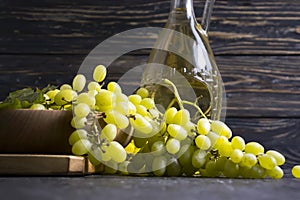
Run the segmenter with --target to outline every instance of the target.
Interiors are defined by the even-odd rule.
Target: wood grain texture
[[[104,0],[99,1],[91,0],[80,1],[60,0],[29,1],[15,0],[0,0],[0,11],[0,53],[20,54],[87,54],[91,49],[104,40],[113,35],[132,28],[153,26],[162,27],[166,22],[169,11],[169,0],[134,0],[130,1],[116,0],[112,1]],[[210,32],[210,42],[216,55],[225,54],[295,54],[300,55],[300,2],[296,0],[271,0],[267,1],[253,0],[218,0],[215,5]],[[196,16],[201,17],[204,0],[194,2]]]
[[[227,116],[232,117],[300,117],[300,73],[299,69],[300,57],[296,56],[217,56],[216,59],[224,81],[225,85],[227,100]],[[50,83],[57,85],[65,83],[71,83],[73,77],[77,72],[85,56],[70,56],[66,55],[62,56],[32,56],[22,55],[18,56],[14,55],[2,55],[0,58],[1,61],[0,66],[0,95],[2,99],[11,91],[25,87],[43,87]],[[126,72],[136,66],[143,64],[147,61],[147,56],[132,56],[129,55],[121,57],[117,60],[108,68],[109,72],[109,80],[117,80]],[[137,83],[139,77],[131,77],[132,81],[127,84],[133,84]]]

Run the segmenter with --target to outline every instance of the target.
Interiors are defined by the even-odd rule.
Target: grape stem
[[[173,83],[169,80],[168,79],[164,79],[164,83],[171,85],[174,91],[174,94],[175,98],[177,101],[181,110],[185,108],[184,107],[183,104],[187,104],[192,106],[196,108],[199,113],[206,119],[207,119],[206,115],[203,112],[199,106],[194,103],[184,100],[181,99],[178,91],[174,83]]]

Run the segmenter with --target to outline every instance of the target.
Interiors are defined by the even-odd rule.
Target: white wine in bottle
[[[202,22],[202,26],[197,23],[194,12],[192,0],[171,0],[171,9],[168,20],[163,30],[162,30],[150,55],[148,63],[142,78],[142,84],[150,90],[155,101],[163,106],[165,109],[173,105],[176,106],[176,102],[172,101],[174,97],[172,90],[161,81],[164,79],[169,79],[176,85],[182,98],[196,103],[202,110],[209,119],[221,119],[222,104],[224,105],[225,98],[223,97],[224,89],[222,79],[215,61],[213,53],[209,44],[207,32],[210,17],[214,1],[208,0],[206,2]],[[224,107],[222,112],[224,113]]]

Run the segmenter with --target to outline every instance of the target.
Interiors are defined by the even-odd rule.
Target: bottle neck
[[[180,12],[185,12],[186,14],[187,19],[195,19],[195,16],[193,6],[193,0],[171,0],[171,12],[182,11]]]

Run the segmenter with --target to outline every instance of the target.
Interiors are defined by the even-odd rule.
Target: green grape
[[[93,90],[97,92],[99,92],[101,89],[101,85],[97,82],[91,81],[90,83],[89,81],[88,88],[89,91],[93,91]]]
[[[271,178],[276,179],[280,179],[284,176],[284,172],[283,171],[279,166],[275,166],[273,169],[267,170],[267,175]]]
[[[273,150],[270,150],[265,153],[268,155],[270,155],[275,158],[276,162],[277,165],[280,166],[284,164],[285,162],[285,158],[282,154],[277,151]]]
[[[129,121],[127,117],[126,116],[122,114],[117,111],[113,110],[106,112],[106,117],[104,119],[105,122],[109,124],[115,124],[117,128],[121,129],[125,129],[129,125]]]
[[[131,115],[135,115],[137,111],[136,107],[132,102],[128,101],[128,114]]]
[[[137,105],[136,108],[136,112],[142,116],[147,116],[149,114],[146,108],[147,107],[145,107],[142,105]]]
[[[217,158],[216,163],[217,170],[222,171],[224,170],[225,163],[226,163],[228,159],[226,158],[228,157],[221,156]]]
[[[125,94],[121,93],[115,93],[116,97],[116,101],[118,102],[122,102],[126,103],[130,102],[128,98]]]
[[[129,111],[128,110],[128,103],[126,102],[117,102],[114,108],[114,110],[115,110],[120,113],[124,115],[128,115]]]
[[[40,104],[32,104],[30,108],[28,109],[33,110],[46,110],[46,107],[44,105]]]
[[[251,153],[257,156],[257,155],[265,153],[264,152],[264,147],[260,144],[256,142],[250,142],[245,145],[245,150],[243,150],[247,153]]]
[[[254,154],[250,153],[244,153],[243,157],[240,163],[241,166],[251,167],[255,165],[257,162],[257,158]]]
[[[159,141],[154,142],[151,146],[151,153],[152,151],[154,155],[158,156],[159,155],[163,155],[161,154],[165,153],[166,147],[163,141],[157,140]]]
[[[243,138],[239,136],[234,136],[231,140],[232,148],[234,149],[238,149],[242,151],[245,149],[245,142]]]
[[[78,95],[77,99],[76,99],[78,104],[81,103],[87,104],[90,108],[94,108],[96,101],[94,96],[87,93],[82,93]]]
[[[211,128],[211,125],[208,119],[204,118],[202,118],[198,120],[197,125],[197,130],[199,134],[206,135],[208,134]]]
[[[104,174],[116,174],[118,169],[118,163],[112,160],[110,160],[106,162],[104,169]]]
[[[292,169],[292,175],[296,178],[300,178],[300,165],[295,165]]]
[[[53,104],[55,100],[55,97],[58,92],[60,92],[60,90],[56,89],[52,90],[51,90],[46,93],[46,94],[50,99],[51,100],[47,103],[52,104]]]
[[[131,161],[128,165],[128,169],[127,167],[129,173],[135,173],[144,167],[146,163],[145,162],[144,156],[141,154],[138,153],[132,157]]]
[[[112,159],[109,153],[106,151],[102,152],[104,151],[100,151],[101,159],[103,162],[107,162],[111,160]],[[103,144],[102,147],[103,149]]]
[[[158,119],[160,116],[160,112],[155,108],[151,108],[153,109],[149,109],[148,111],[152,117],[154,120],[154,118]]]
[[[156,156],[158,157],[154,157],[152,165],[152,170],[155,176],[163,176],[165,174],[167,165],[167,159],[163,156]]]
[[[230,157],[230,158],[233,163],[237,163],[241,162],[242,159],[244,155],[242,151],[238,149],[234,149],[231,154]]]
[[[180,176],[182,173],[182,168],[179,163],[177,159],[175,158],[171,158],[169,161],[169,163],[166,168],[166,175],[171,177],[174,176]]]
[[[115,106],[116,100],[116,96],[113,92],[101,89],[97,95],[95,97],[96,101],[96,105],[98,106],[100,111],[105,111],[103,112],[110,110]]]
[[[195,140],[196,145],[199,149],[204,150],[208,150],[211,146],[211,142],[209,138],[207,136],[203,135],[198,135]]]
[[[90,112],[90,108],[87,104],[83,103],[79,103],[79,104],[75,106],[74,111],[75,116],[79,117],[80,118],[86,117],[89,113]]]
[[[90,150],[92,145],[90,141],[86,139],[81,139],[79,140],[73,144],[72,149],[72,153],[75,155],[82,155],[87,154]]]
[[[71,125],[73,128],[80,129],[85,127],[87,122],[87,121],[86,117],[81,118],[76,116],[74,117],[73,117],[71,121]]]
[[[170,138],[167,142],[166,144],[166,148],[167,152],[169,152],[171,154],[176,154],[180,149],[180,141],[174,138]]]
[[[104,81],[105,78],[107,73],[106,67],[102,65],[99,65],[95,67],[93,74],[93,78],[96,82],[100,82]]]
[[[95,148],[91,148],[91,149],[88,153],[88,160],[95,166],[99,165],[99,163],[100,165],[102,161],[101,154],[101,149],[97,147]]]
[[[127,154],[125,150],[121,144],[115,141],[111,141],[113,142],[110,142],[108,147],[107,149],[107,153],[111,156],[112,160],[113,160],[118,163],[124,162],[127,156]]]
[[[88,134],[86,130],[82,129],[78,129],[76,130],[70,135],[69,140],[69,144],[72,145],[76,142],[81,139],[86,139],[88,138]]]
[[[259,163],[263,168],[271,170],[272,169],[276,166],[277,163],[276,162],[275,158],[273,156],[265,154],[258,156],[258,159]]]
[[[65,90],[72,90],[72,86],[68,84],[63,84],[62,86],[61,84],[60,91]]]
[[[140,104],[142,100],[141,96],[140,96],[136,94],[132,95],[131,94],[128,98],[130,102],[131,102],[136,106]]]
[[[89,89],[88,94],[94,97],[99,93],[95,90],[90,90]]]
[[[195,168],[199,169],[199,168],[203,167],[206,162],[206,157],[207,153],[204,151],[199,149],[195,151],[194,152],[192,156],[192,164]]]
[[[224,136],[228,138],[231,138],[232,134],[232,131],[231,130],[224,122],[220,121],[212,121],[211,124],[211,130],[216,133],[220,135],[220,136]]]
[[[222,148],[223,145],[229,143],[228,137],[227,139],[225,136],[218,136],[216,140],[215,139],[215,144],[212,146],[216,149],[218,149]]]
[[[113,141],[117,135],[117,129],[116,125],[112,124],[108,124],[103,128],[101,133],[105,136],[108,141]]]
[[[58,92],[55,96],[55,97],[54,101],[56,105],[61,106],[65,105],[66,104],[71,103],[73,99],[77,96],[76,92],[72,91],[74,90],[68,89],[64,89],[66,90],[62,90]]]
[[[176,115],[177,111],[178,110],[174,107],[170,107],[172,108],[168,108],[165,113],[164,118],[166,123],[168,124],[172,124],[173,122],[174,116]]]
[[[250,178],[254,178],[258,179],[265,178],[266,174],[266,170],[259,165],[257,164],[251,168],[250,168],[249,172],[250,170],[249,175],[250,173]]]
[[[116,94],[121,94],[122,92],[122,90],[119,84],[115,82],[109,82],[107,86],[107,90],[112,92]]]
[[[74,90],[78,92],[81,92],[84,88],[86,83],[86,79],[84,75],[80,74],[79,74],[75,76],[72,83],[73,89]]]
[[[228,141],[219,146],[218,151],[221,156],[230,157],[230,154],[231,156],[233,150],[231,146],[231,143]]]
[[[136,94],[142,97],[143,98],[147,98],[149,95],[149,91],[145,88],[139,88],[136,92]]]
[[[184,109],[177,111],[175,115],[173,117],[173,123],[176,124],[180,125],[184,125],[190,121],[190,114],[188,110]]]
[[[218,170],[216,166],[216,161],[212,160],[210,160],[206,163],[205,168],[205,172],[208,177],[216,177],[220,176],[221,173]]]
[[[230,160],[227,160],[224,166],[224,168],[223,172],[224,176],[231,178],[237,178],[239,174],[239,165],[235,163]]]
[[[239,176],[241,176],[243,178],[253,178],[252,167],[243,166],[239,165]]]
[[[133,138],[134,144],[137,148],[142,148],[147,142],[147,138],[135,137]]]
[[[149,122],[142,116],[140,114],[136,114],[134,118],[130,118],[130,124],[138,131],[145,134],[150,134],[152,132],[153,128],[150,122]]]
[[[187,136],[187,132],[182,126],[175,124],[169,124],[167,128],[167,132],[174,138],[181,141],[182,140],[184,140]]]
[[[183,166],[187,166],[192,165],[192,157],[194,153],[194,146],[193,146],[189,144],[184,144],[179,151],[177,155],[179,156],[178,160],[182,167]]]
[[[196,125],[192,122],[190,121],[186,123],[187,124],[182,125],[185,130],[187,131],[190,136],[196,136],[196,133],[194,132],[196,129]]]
[[[128,173],[128,166],[130,162],[129,161],[125,161],[121,163],[119,163],[118,168],[118,172],[119,170],[122,174],[127,175]]]
[[[154,100],[150,98],[143,98],[140,104],[144,106],[147,110],[154,108],[155,106]]]
[[[216,149],[215,146],[217,141],[220,136],[217,134],[211,131],[206,135],[209,139],[210,139],[212,148],[215,149]]]

